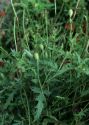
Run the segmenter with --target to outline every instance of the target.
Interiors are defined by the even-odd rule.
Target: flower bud
[[[36,53],[34,53],[34,57],[38,62],[39,58],[39,55],[36,51]]]
[[[73,14],[73,10],[71,8],[69,11],[69,15],[71,18]]]
[[[48,54],[49,53],[45,52],[45,57],[48,58]]]
[[[36,9],[39,5],[38,3],[35,3],[34,7],[35,6]]]
[[[44,47],[41,43],[39,46],[42,51],[44,48]]]

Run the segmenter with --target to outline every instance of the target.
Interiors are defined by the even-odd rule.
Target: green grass
[[[0,66],[0,125],[88,125],[89,121],[89,74],[89,46],[88,25],[89,21],[88,16],[88,11],[86,8],[87,3],[83,0],[79,1],[71,2],[67,0],[59,1],[52,3],[44,0],[40,1],[32,0],[23,0],[13,1],[11,0],[11,5],[7,9],[8,16],[4,18],[2,26],[2,30],[6,33],[4,39],[2,35],[0,38],[0,58],[1,62],[4,62],[4,66]],[[73,32],[65,29],[65,24],[73,22],[76,28]],[[86,33],[83,32],[82,25],[83,20],[86,22]],[[75,15],[74,17],[69,17],[69,10],[71,9],[74,11]],[[9,23],[7,25],[7,18]]]

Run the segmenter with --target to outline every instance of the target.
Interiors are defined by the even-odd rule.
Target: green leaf
[[[31,88],[32,91],[37,94],[40,94],[41,92],[40,88],[34,86],[34,87]],[[44,91],[43,89],[43,93],[46,95],[50,95],[50,92],[49,91],[45,89]]]
[[[81,96],[82,97],[89,95],[89,89],[88,89],[84,91],[82,91]]]
[[[44,96],[41,92],[36,99],[38,102],[36,106],[36,110],[35,114],[34,121],[37,121],[40,117],[44,107],[45,96],[44,98]]]
[[[53,76],[50,76],[52,77],[47,80],[49,82],[50,80],[50,82],[54,80],[56,78],[60,76],[69,71],[73,69],[74,68],[70,66],[66,64],[66,65],[61,68],[62,69],[59,68],[55,73]]]
[[[9,108],[7,107],[10,106],[12,100],[13,102],[13,98],[15,94],[15,90],[14,92],[10,93],[9,97],[8,97],[4,106],[4,110],[5,109]]]

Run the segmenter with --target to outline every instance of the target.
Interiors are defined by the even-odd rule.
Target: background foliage
[[[75,1],[67,0],[50,1],[46,0],[19,0],[13,1],[11,0],[11,4],[6,8],[7,14],[3,19],[3,23],[1,24],[0,49],[0,125],[89,125],[89,85],[89,34],[88,22],[89,22],[88,16],[89,16],[88,4],[88,0],[73,0]],[[74,14],[70,17],[69,11],[71,8]]]

